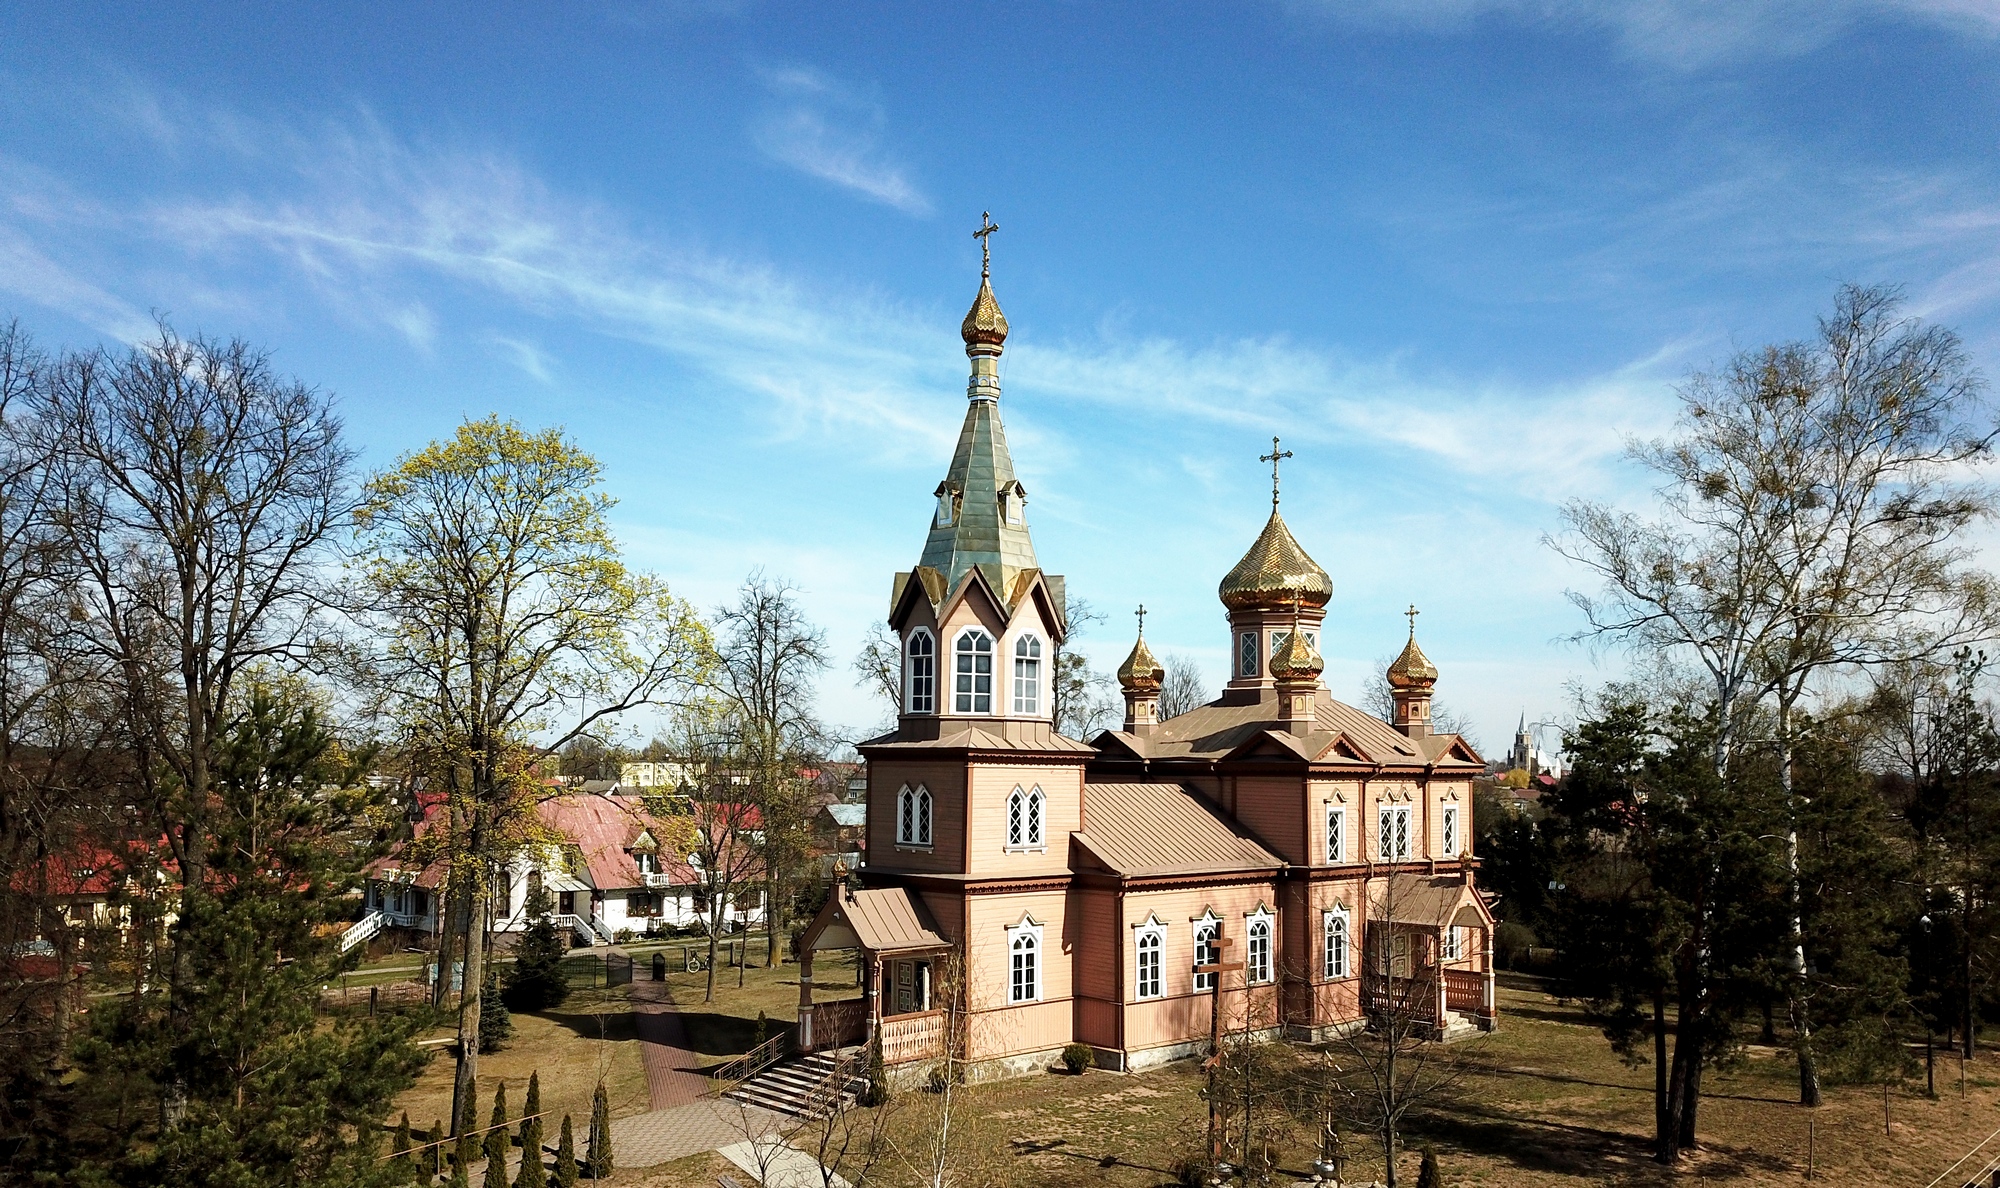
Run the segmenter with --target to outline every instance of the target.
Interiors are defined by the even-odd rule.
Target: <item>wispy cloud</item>
[[[531,377],[545,384],[553,383],[554,359],[537,345],[527,340],[496,333],[489,334],[488,339],[500,352],[505,359]]]
[[[932,210],[929,200],[908,177],[904,168],[890,160],[880,141],[887,121],[882,105],[815,71],[797,67],[759,72],[775,104],[751,126],[753,143],[771,159],[909,214],[926,215]]]
[[[1482,18],[1510,19],[1554,26],[1595,29],[1610,34],[1626,55],[1679,69],[1695,69],[1727,61],[1810,53],[1859,25],[1871,22],[1903,22],[1939,27],[1983,38],[2000,37],[2000,9],[1989,0],[1301,0],[1304,8],[1352,21],[1462,32]]]

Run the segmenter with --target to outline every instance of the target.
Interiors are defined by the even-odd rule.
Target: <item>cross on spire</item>
[[[1143,638],[1144,622],[1147,612],[1142,602],[1138,607],[1136,611],[1136,615],[1138,622],[1138,633],[1140,638]]]
[[[1415,618],[1421,613],[1412,603],[1404,613],[1409,618],[1410,626],[1410,635],[1414,638],[1414,626]]]
[[[1292,451],[1279,451],[1280,439],[1274,435],[1272,454],[1260,456],[1259,460],[1272,463],[1273,485],[1272,503],[1275,511],[1279,503],[1279,493],[1280,479],[1279,468],[1281,460],[1295,456]]]
[[[990,235],[998,230],[999,226],[991,221],[989,212],[982,212],[982,227],[972,235],[981,241],[982,251],[982,279],[990,278]]]

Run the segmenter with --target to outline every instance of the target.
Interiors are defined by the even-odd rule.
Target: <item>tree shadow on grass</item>
[[[1537,1119],[1525,1119],[1466,1102],[1440,1107],[1412,1121],[1409,1135],[1435,1139],[1467,1150],[1508,1161],[1525,1170],[1600,1180],[1615,1178],[1630,1183],[1673,1183],[1680,1173],[1653,1161],[1649,1136]],[[1702,1144],[1701,1173],[1704,1179],[1752,1178],[1765,1183],[1775,1176],[1796,1174],[1796,1168],[1783,1158],[1748,1149]]]
[[[638,1037],[635,1018],[631,1011],[618,1004],[615,1009],[605,1009],[600,1012],[588,1010],[558,1008],[532,1013],[537,1017],[544,1019],[570,1032],[580,1038],[592,1040],[602,1039],[615,1042],[631,1040]]]

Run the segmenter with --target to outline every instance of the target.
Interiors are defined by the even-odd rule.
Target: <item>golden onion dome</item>
[[[1164,676],[1164,668],[1153,655],[1141,634],[1131,652],[1116,673],[1119,683],[1124,689],[1133,691],[1156,692],[1161,688]]]
[[[1219,599],[1231,610],[1250,609],[1280,610],[1296,605],[1317,609],[1325,608],[1332,594],[1330,578],[1296,542],[1275,506],[1269,520],[1251,548],[1223,579],[1218,590]]]
[[[1407,689],[1431,686],[1438,678],[1438,670],[1427,658],[1417,643],[1412,630],[1409,640],[1401,653],[1388,669],[1386,675],[1387,682],[1395,689]]]
[[[981,347],[1002,348],[1008,334],[1008,323],[986,278],[982,276],[982,282],[973,304],[962,324],[961,332],[968,351]]]
[[[1324,669],[1323,659],[1305,632],[1295,625],[1284,641],[1274,652],[1269,662],[1269,672],[1276,680],[1316,680]]]

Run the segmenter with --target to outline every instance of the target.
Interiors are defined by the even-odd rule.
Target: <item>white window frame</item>
[[[1164,962],[1167,928],[1154,917],[1149,916],[1148,920],[1134,929],[1134,942],[1135,998],[1142,1000],[1158,998],[1164,995]]]
[[[1346,861],[1346,806],[1329,801],[1326,805],[1326,862],[1331,863],[1340,863]]]
[[[1042,642],[1039,636],[1027,632],[1017,638],[1014,645],[1011,689],[1013,714],[1030,716],[1039,715],[1041,702]]]
[[[1462,929],[1455,925],[1448,925],[1441,930],[1441,960],[1446,961],[1458,961],[1464,959],[1465,951],[1464,939]]]
[[[1325,911],[1323,918],[1323,978],[1335,981],[1352,975],[1351,944],[1351,921],[1347,909],[1336,907]]]
[[[1245,964],[1246,983],[1251,985],[1266,984],[1274,981],[1275,920],[1268,910],[1261,907],[1256,911],[1245,916],[1246,953]]]
[[[926,628],[918,627],[909,634],[905,651],[906,685],[906,701],[905,712],[915,714],[928,714],[936,712],[937,700],[937,652],[935,636]]]
[[[906,847],[929,849],[933,844],[935,805],[934,798],[925,785],[921,784],[914,788],[904,784],[899,790],[896,800],[897,824],[896,845]]]
[[[1006,929],[1009,957],[1008,1001],[1010,1005],[1041,1001],[1043,965],[1040,959],[1042,953],[1043,927],[1025,915],[1020,923]],[[1027,958],[1026,978],[1021,977],[1021,960],[1024,954]],[[1027,983],[1024,993],[1023,980]]]
[[[1441,806],[1441,857],[1449,859],[1458,858],[1462,843],[1459,806],[1455,803],[1446,803]]]
[[[983,628],[974,627],[962,630],[954,638],[952,654],[953,664],[953,712],[959,714],[991,714],[993,701],[994,661],[997,648],[992,635]],[[978,671],[977,662],[982,656],[986,661],[986,670],[983,674]],[[977,640],[985,641],[986,649],[982,654],[977,647]],[[982,675],[985,682],[984,692],[980,691],[979,684]],[[971,640],[974,646],[965,646]],[[960,661],[966,662],[962,669]]]
[[[1219,937],[1221,930],[1221,920],[1211,912],[1191,922],[1194,959],[1191,966],[1217,963],[1220,955],[1220,949],[1212,949],[1208,942],[1212,937]],[[1215,989],[1218,973],[1192,974],[1192,990],[1198,993],[1211,992]]]
[[[1411,861],[1414,848],[1412,835],[1412,807],[1407,805],[1380,804],[1378,808],[1378,831],[1376,853],[1378,861]]]
[[[1046,807],[1048,798],[1038,784],[1026,790],[1017,784],[1008,797],[1006,804],[1005,850],[1013,852],[1045,852],[1047,847]]]

